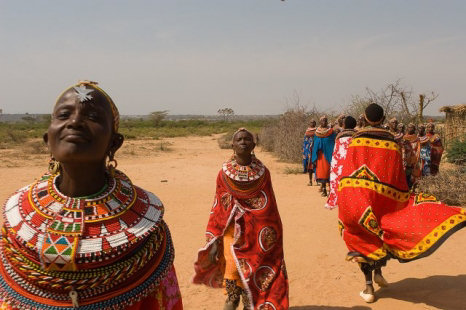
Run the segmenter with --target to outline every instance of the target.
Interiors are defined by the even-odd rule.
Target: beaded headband
[[[385,118],[383,108],[379,105],[375,103],[370,103],[366,108],[364,112],[364,117],[367,123],[372,126],[376,126],[382,124]],[[368,114],[373,116],[373,118],[380,117],[378,120],[371,121],[368,116]],[[380,114],[382,115],[377,115]]]
[[[65,93],[71,89],[73,89],[76,93],[80,102],[90,101],[93,99],[92,92],[96,91],[103,95],[110,106],[112,111],[113,121],[113,128],[115,132],[118,132],[120,116],[117,108],[113,101],[110,97],[104,90],[99,87],[97,82],[86,80],[79,80],[78,83],[66,89],[58,96],[57,102],[63,95]]]
[[[324,115],[320,117],[319,120],[322,121],[324,119],[328,119],[326,115]]]
[[[376,121],[371,121],[366,117],[368,116],[364,115],[365,120],[371,125],[374,126],[381,124],[384,120],[383,116],[380,120]]]
[[[240,128],[233,133],[232,137],[232,141],[233,141],[235,136],[240,132],[246,132],[251,135],[251,136],[253,139],[254,144],[256,142],[255,139],[254,135],[248,130],[246,128],[242,127]]]

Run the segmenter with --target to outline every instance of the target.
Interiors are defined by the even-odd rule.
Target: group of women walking
[[[95,82],[81,81],[67,89],[60,95],[53,109],[52,120],[44,139],[51,153],[49,170],[35,182],[20,189],[7,200],[3,210],[4,222],[0,244],[0,309],[99,309],[104,310],[127,309],[134,310],[183,309],[182,301],[174,266],[174,247],[168,226],[163,220],[164,206],[154,194],[136,186],[124,173],[118,170],[115,154],[125,140],[119,132],[119,112],[112,99]],[[356,121],[348,118],[342,122],[343,129],[337,135],[324,116],[314,131],[314,148],[309,157],[315,166],[305,165],[305,169],[315,169],[318,181],[324,184],[322,191],[326,194],[325,184],[333,180],[331,187],[332,205],[339,208],[338,226],[349,250],[348,259],[359,263],[364,274],[366,287],[360,294],[367,303],[375,300],[372,278],[381,286],[388,284],[382,275],[381,268],[389,258],[408,261],[429,255],[453,232],[465,226],[466,216],[464,210],[444,205],[429,195],[412,195],[408,190],[400,149],[391,133],[378,127],[385,117],[379,106],[370,105],[366,110],[365,118],[370,126],[357,132],[353,131]],[[215,196],[206,228],[206,244],[199,250],[194,267],[194,283],[227,290],[224,309],[236,309],[242,300],[245,309],[288,309],[288,280],[283,250],[283,230],[272,186],[270,172],[254,154],[255,143],[254,134],[241,127],[232,137],[233,156],[224,163],[217,176]],[[338,158],[332,177],[329,171],[336,154]],[[212,310],[222,306],[211,305]]]

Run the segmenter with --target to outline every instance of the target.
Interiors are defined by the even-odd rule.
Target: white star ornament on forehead
[[[93,92],[95,90],[86,88],[85,85],[81,85],[78,87],[73,87],[76,92],[80,102],[84,102],[85,101],[90,100],[93,98],[89,93]]]

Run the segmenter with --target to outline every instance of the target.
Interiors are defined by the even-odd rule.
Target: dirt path
[[[362,310],[377,309],[466,309],[466,264],[465,229],[455,234],[430,257],[406,264],[390,261],[384,275],[391,283],[390,287],[376,291],[380,299],[374,304],[365,304],[358,294],[364,283],[357,265],[345,262],[346,247],[340,237],[337,227],[337,210],[329,211],[323,208],[325,201],[319,194],[316,187],[306,186],[307,177],[303,175],[288,175],[283,173],[288,164],[278,162],[271,154],[257,150],[256,155],[270,168],[274,188],[284,228],[285,257],[290,281],[290,309],[310,310],[325,309],[358,309]],[[170,147],[157,141],[129,141],[117,155],[119,166],[136,184],[155,193],[164,202],[166,209],[165,218],[171,229],[176,249],[176,267],[186,309],[222,309],[224,298],[222,291],[190,284],[197,249],[204,244],[204,232],[213,198],[215,187],[215,179],[223,161],[230,156],[231,150],[219,150],[215,137],[187,137],[164,140],[170,142]],[[47,164],[47,155],[42,155],[31,158],[9,156],[7,165],[0,164],[0,175],[2,182],[0,190],[0,200],[4,201],[13,191],[31,182],[43,172]]]

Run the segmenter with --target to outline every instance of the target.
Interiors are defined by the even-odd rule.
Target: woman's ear
[[[114,135],[113,133],[112,141],[110,147],[110,151],[114,154],[122,145],[124,141],[124,137],[123,135],[119,133],[115,133]]]

